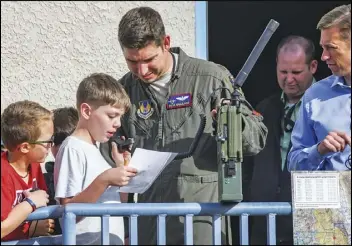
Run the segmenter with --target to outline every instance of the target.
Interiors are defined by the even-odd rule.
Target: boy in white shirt
[[[62,205],[69,203],[120,203],[120,195],[118,187],[126,185],[129,181],[131,177],[135,176],[137,170],[128,166],[124,166],[124,160],[130,158],[129,152],[120,153],[117,149],[116,143],[113,146],[112,155],[117,167],[112,168],[101,155],[97,143],[102,143],[107,142],[121,125],[121,117],[130,108],[130,100],[122,86],[111,76],[104,74],[92,74],[81,82],[78,88],[76,96],[79,119],[76,130],[62,143],[55,160],[54,175],[55,197]],[[98,217],[85,217],[77,220],[76,230],[77,234],[76,241],[77,245],[97,245],[101,244],[101,219]],[[110,245],[122,245],[124,241],[124,225],[122,217],[110,217],[109,221],[110,237]]]

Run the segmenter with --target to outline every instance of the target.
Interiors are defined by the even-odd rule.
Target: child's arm
[[[116,144],[112,147],[115,152],[112,153],[117,156],[115,161],[117,164],[117,168],[111,168],[103,172],[94,179],[94,180],[86,189],[82,190],[85,173],[88,171],[83,168],[89,168],[86,163],[87,159],[84,151],[78,150],[68,147],[61,149],[56,158],[54,168],[54,180],[56,193],[55,197],[60,200],[60,204],[75,203],[96,203],[108,186],[123,186],[127,184],[131,177],[135,176],[137,169],[123,165],[124,159],[122,154],[117,153],[117,148]]]
[[[103,180],[101,176],[103,175],[99,175],[86,189],[76,195],[72,197],[60,198],[60,204],[64,205],[68,203],[96,203],[96,202],[106,189],[108,185],[108,183]]]
[[[127,184],[131,176],[135,176],[136,169],[129,167],[119,167],[117,168],[112,168],[107,170],[101,174],[85,189],[83,191],[72,197],[60,198],[60,204],[64,205],[68,203],[96,203],[99,198],[103,193],[109,185],[122,186]],[[77,217],[76,221],[77,223],[85,217]]]
[[[134,168],[126,166],[120,166],[118,167],[109,169],[100,174],[87,188],[73,197],[67,198],[60,198],[60,203],[64,205],[68,203],[95,203],[103,193],[109,185],[116,186],[122,186],[127,185],[131,177],[135,176],[137,170]]]
[[[22,202],[15,206],[9,213],[6,219],[2,220],[1,225],[1,238],[5,237],[6,236],[13,231],[25,221],[28,216],[33,210],[33,209],[30,203],[26,201],[22,201]],[[30,194],[28,191],[24,191],[25,196],[27,197],[35,204],[36,208],[44,206],[48,203],[48,196],[46,192],[42,190],[38,190]],[[2,219],[3,219],[3,214],[1,215]],[[2,194],[2,199],[4,195],[5,194]],[[4,203],[3,199],[2,200]]]
[[[5,237],[6,236],[17,228],[28,216],[32,211],[32,209],[31,205],[27,202],[21,202],[12,209],[5,220],[1,221],[1,238]]]
[[[54,219],[42,219],[44,220],[40,220],[32,221],[32,222],[29,229],[29,237],[48,236],[50,236],[55,230],[55,224]],[[41,169],[40,166],[37,170],[36,178],[37,180],[37,185],[39,189],[44,190],[48,193],[49,197],[49,201],[48,205],[54,205],[49,202],[54,198],[52,192],[47,188],[51,185],[50,182],[53,179],[49,177],[48,181],[49,181],[47,184],[43,173]],[[46,174],[49,175],[51,174]]]

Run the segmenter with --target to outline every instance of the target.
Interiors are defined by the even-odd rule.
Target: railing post
[[[243,245],[249,245],[248,227],[248,214],[241,214],[240,219],[240,244]]]
[[[157,244],[160,245],[166,245],[166,214],[159,214],[157,220]]]
[[[133,215],[132,213],[129,218],[129,245],[137,245],[138,243],[138,215]]]
[[[213,244],[216,245],[220,245],[222,244],[221,239],[222,232],[221,229],[221,215],[217,214],[215,215],[213,215]]]
[[[68,212],[64,212],[63,219],[63,245],[76,245],[76,216],[74,213]]]
[[[270,245],[276,245],[276,214],[271,213],[267,215],[267,244]]]
[[[193,214],[187,214],[185,217],[184,234],[184,241],[185,245],[193,245]]]
[[[110,236],[109,223],[109,215],[102,215],[101,218],[101,241],[102,245],[108,245],[110,244],[110,240],[109,234]]]

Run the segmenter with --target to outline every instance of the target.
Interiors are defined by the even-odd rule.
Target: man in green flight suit
[[[187,56],[181,48],[170,48],[170,36],[165,34],[165,29],[160,13],[148,7],[139,7],[130,10],[122,18],[119,24],[118,37],[123,53],[130,71],[119,80],[124,87],[130,97],[132,105],[131,110],[123,117],[121,129],[113,137],[125,136],[134,138],[133,150],[137,147],[152,150],[174,152],[187,152],[193,141],[201,121],[200,115],[205,114],[207,119],[205,128],[195,151],[191,157],[171,162],[147,191],[138,196],[138,203],[151,203],[218,202],[218,176],[216,140],[212,134],[213,130],[211,112],[219,103],[221,98],[230,96],[225,90],[217,90],[217,93],[212,94],[217,88],[226,87],[232,92],[233,88],[230,81],[231,74],[226,68],[215,63]],[[260,116],[256,115],[246,107],[247,116],[243,119],[246,125],[242,134],[246,142],[244,149],[244,154],[257,154],[264,146],[266,135],[266,127],[262,124]],[[194,217],[193,223],[194,229],[194,245],[212,244],[212,218],[208,216]],[[156,245],[156,217],[140,216],[138,220],[138,244]],[[166,221],[166,244],[184,244],[184,218],[180,216],[167,216]],[[231,238],[228,218],[222,218],[222,244],[230,244],[229,238]],[[110,164],[114,166],[111,156],[111,142],[101,145],[101,152]]]

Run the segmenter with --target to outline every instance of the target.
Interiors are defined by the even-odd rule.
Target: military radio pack
[[[239,89],[242,86],[261,53],[271,37],[280,24],[274,20],[270,20],[265,29],[242,68],[234,80],[232,77],[230,79],[234,89],[231,98],[226,98],[222,99],[220,106],[217,111],[215,128],[216,126],[216,131],[218,167],[219,197],[219,202],[240,202],[243,200],[242,187],[242,168],[243,156],[242,133],[242,120],[241,103],[243,103],[240,99],[241,95]]]

